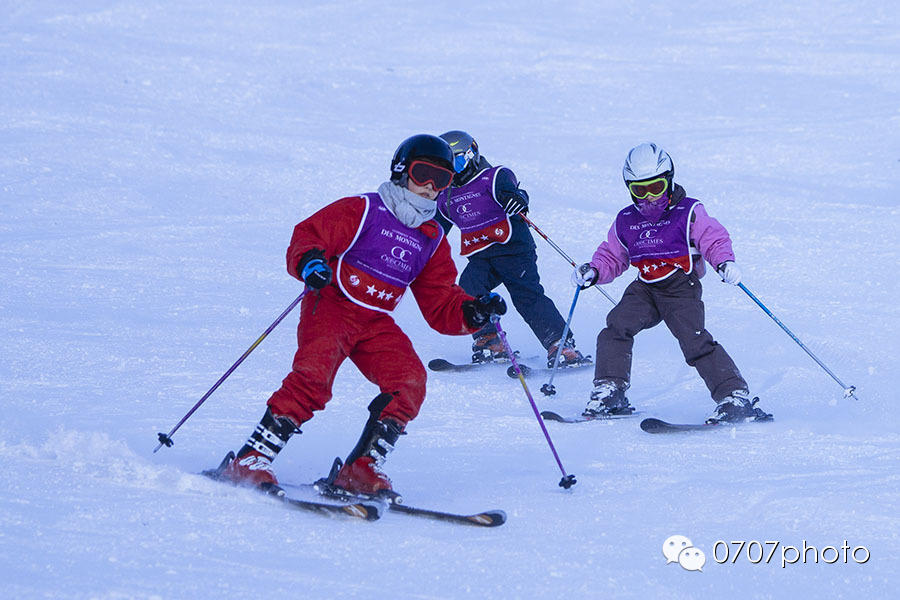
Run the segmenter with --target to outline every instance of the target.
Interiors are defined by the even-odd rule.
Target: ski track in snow
[[[390,11],[371,3],[182,2],[93,1],[8,4],[0,31],[2,153],[0,160],[0,324],[5,343],[0,368],[0,597],[71,599],[244,598],[265,595],[308,598],[807,597],[890,597],[900,555],[900,429],[896,422],[897,295],[898,219],[900,13],[881,2],[721,4],[704,0],[685,8],[642,1],[625,6],[576,1],[551,9],[539,2],[458,2],[447,8],[405,2]],[[709,275],[703,280],[708,328],[733,357],[774,422],[685,435],[648,436],[635,420],[546,425],[566,467],[580,482],[568,493],[520,384],[499,368],[466,375],[429,373],[427,401],[385,467],[410,504],[460,512],[504,508],[510,520],[498,529],[468,528],[388,514],[375,524],[288,511],[277,503],[196,475],[242,444],[286,372],[295,348],[296,313],[289,316],[174,436],[175,446],[153,454],[157,432],[168,431],[300,292],[282,265],[293,225],[331,200],[378,187],[395,146],[409,134],[460,128],[473,133],[489,160],[512,167],[532,197],[530,218],[579,263],[588,259],[627,200],[619,169],[628,147],[654,139],[674,155],[677,180],[730,230],[745,284],[861,398],[855,402],[743,293]],[[348,362],[339,373],[331,403],[293,439],[274,465],[282,481],[303,484],[319,477],[355,443],[376,390]],[[699,422],[713,409],[706,390],[666,330],[661,326],[637,338],[630,400],[642,413],[675,422]],[[793,564],[716,563],[716,540],[777,540],[786,546],[867,546],[868,563]],[[396,314],[423,359],[468,360],[469,338],[446,338],[428,329],[413,301],[406,301]],[[543,398],[540,378],[528,381],[539,407],[576,415],[588,400],[590,371],[557,377],[555,398]],[[565,315],[572,298],[568,264],[536,235],[543,285]],[[612,304],[590,289],[581,295],[572,328],[587,354]],[[664,562],[662,542],[672,534],[687,535],[708,557],[701,574]],[[520,317],[511,313],[502,321],[512,346],[537,367],[543,351]],[[604,288],[617,299],[633,276],[629,273]]]

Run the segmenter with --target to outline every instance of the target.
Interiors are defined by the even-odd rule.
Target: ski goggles
[[[430,183],[435,191],[440,191],[449,187],[452,181],[454,174],[450,169],[421,160],[415,160],[410,163],[408,171],[409,178],[417,185],[423,187]]]
[[[454,155],[454,168],[457,173],[462,172],[470,161],[475,157],[475,153],[472,147],[464,152]]]
[[[660,177],[655,179],[636,182],[629,182],[628,185],[629,190],[633,197],[637,199],[644,199],[650,196],[661,196],[668,188],[668,177]]]

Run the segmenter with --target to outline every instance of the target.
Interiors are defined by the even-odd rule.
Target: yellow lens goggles
[[[637,199],[644,199],[650,196],[661,196],[668,188],[668,179],[665,177],[661,177],[650,180],[631,182],[628,183],[629,190],[633,197]]]

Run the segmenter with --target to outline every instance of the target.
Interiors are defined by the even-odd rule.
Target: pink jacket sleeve
[[[697,204],[694,210],[694,218],[690,230],[690,239],[706,261],[716,269],[722,262],[735,260],[729,233],[719,221],[709,216],[702,204]]]
[[[628,269],[629,265],[629,256],[627,250],[618,239],[615,230],[615,221],[608,231],[607,241],[602,242],[593,255],[589,264],[596,269],[599,275],[597,283],[602,284],[609,283]]]

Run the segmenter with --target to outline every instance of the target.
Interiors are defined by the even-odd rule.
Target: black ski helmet
[[[416,159],[423,159],[453,171],[453,154],[448,143],[439,137],[427,134],[419,134],[408,138],[401,143],[396,150],[391,162],[391,168],[390,181],[399,184],[404,181],[410,163]]]

